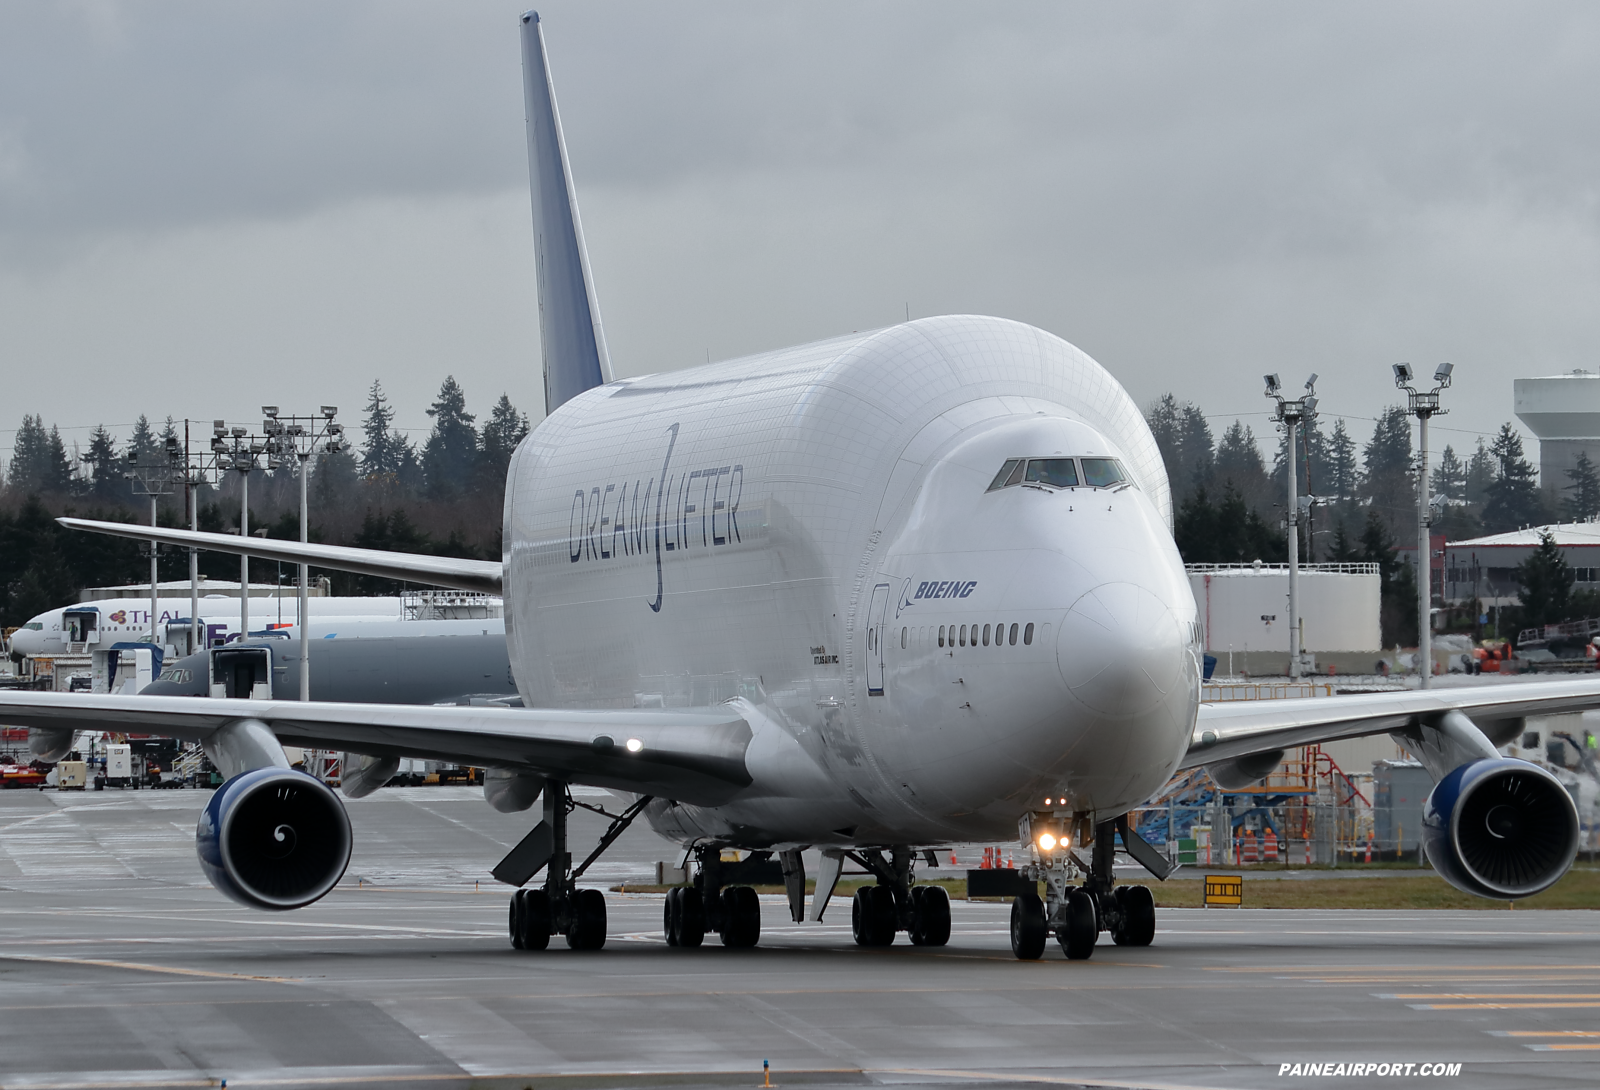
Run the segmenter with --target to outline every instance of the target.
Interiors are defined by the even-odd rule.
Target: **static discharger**
[[[1242,876],[1206,875],[1205,879],[1204,898],[1204,906],[1223,905],[1238,907],[1242,906]]]

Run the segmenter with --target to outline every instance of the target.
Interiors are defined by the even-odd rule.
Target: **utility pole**
[[[1418,539],[1418,595],[1419,629],[1418,664],[1421,688],[1430,688],[1433,664],[1431,658],[1431,608],[1432,590],[1430,486],[1428,476],[1428,424],[1431,416],[1447,412],[1439,407],[1439,391],[1450,387],[1453,364],[1441,363],[1434,374],[1435,387],[1430,391],[1420,393],[1412,387],[1413,374],[1408,363],[1393,365],[1396,387],[1408,393],[1408,413],[1417,417],[1419,422]]]
[[[335,422],[337,406],[320,406],[320,417],[281,417],[277,406],[263,406],[264,424],[268,454],[277,458],[292,457],[296,458],[300,484],[300,542],[308,544],[308,462],[319,450],[332,456],[348,448],[343,436],[343,426]],[[301,562],[299,569],[297,624],[299,628],[299,700],[310,701],[309,656],[309,565]]]
[[[1289,569],[1289,592],[1288,596],[1290,643],[1289,677],[1297,680],[1301,673],[1301,636],[1298,604],[1299,506],[1296,455],[1298,431],[1301,424],[1314,418],[1317,401],[1313,388],[1318,377],[1314,372],[1305,384],[1306,394],[1296,400],[1287,400],[1278,393],[1281,387],[1279,376],[1275,373],[1264,376],[1266,386],[1265,395],[1276,401],[1276,417],[1287,433],[1287,471],[1288,482],[1286,526]]]

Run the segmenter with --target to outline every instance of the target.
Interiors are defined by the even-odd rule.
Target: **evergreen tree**
[[[1341,499],[1349,498],[1354,495],[1357,481],[1356,449],[1342,418],[1336,420],[1332,433],[1327,444],[1327,468],[1325,476],[1327,483],[1324,487],[1324,493]]]
[[[1563,622],[1569,619],[1574,575],[1551,534],[1546,531],[1540,533],[1540,546],[1515,570],[1515,577],[1521,588],[1519,597],[1522,607],[1524,626],[1535,627]]]
[[[105,502],[114,502],[123,496],[122,464],[116,449],[116,441],[104,425],[98,425],[91,434],[88,451],[83,460],[90,468],[90,492],[93,498]]]
[[[1340,521],[1335,530],[1332,544],[1330,547],[1327,559],[1332,562],[1341,563],[1353,562],[1360,560],[1360,555],[1349,535],[1344,523]]]
[[[11,487],[22,492],[44,492],[65,493],[71,489],[71,465],[58,429],[53,428],[46,432],[41,417],[26,414],[16,436],[8,475]]]
[[[1418,642],[1417,585],[1412,567],[1399,559],[1387,524],[1376,510],[1369,509],[1361,540],[1360,560],[1378,564],[1380,580],[1380,616],[1381,638],[1385,647],[1399,645],[1413,646]]]
[[[1281,562],[1287,558],[1287,546],[1284,537],[1266,524],[1231,485],[1224,485],[1222,497],[1217,505],[1210,504],[1205,488],[1200,488],[1181,507],[1175,520],[1175,536],[1181,555],[1186,563],[1248,563],[1258,559],[1269,562]]]
[[[1463,497],[1469,504],[1480,505],[1487,501],[1489,487],[1493,482],[1497,474],[1497,464],[1494,456],[1481,437],[1477,441],[1475,449],[1466,466]]]
[[[394,414],[378,380],[374,380],[369,392],[369,401],[364,410],[367,414],[362,426],[365,437],[360,456],[362,476],[368,479],[383,478],[398,478],[405,452],[410,445],[404,436],[395,432],[392,426]]]
[[[1563,490],[1570,494],[1562,500],[1563,517],[1570,521],[1588,521],[1600,516],[1600,476],[1586,452],[1581,452],[1573,468],[1566,472],[1570,483]]]
[[[434,419],[434,427],[423,449],[421,463],[429,494],[435,498],[444,499],[462,494],[471,483],[479,452],[478,436],[473,424],[475,417],[466,411],[464,392],[453,376],[447,376],[434,403],[426,412]]]
[[[1489,449],[1496,462],[1496,476],[1486,490],[1486,500],[1481,517],[1484,529],[1490,534],[1506,532],[1541,523],[1543,515],[1534,468],[1523,455],[1522,439],[1509,423],[1504,424]]]
[[[160,444],[146,416],[142,413],[136,421],[128,446],[130,451],[136,453],[141,463],[158,449]]]
[[[1452,446],[1447,444],[1430,476],[1430,488],[1433,494],[1445,497],[1452,500],[1466,500],[1467,468],[1456,455]]]
[[[479,472],[480,486],[488,491],[498,493],[503,489],[511,458],[517,446],[531,429],[529,419],[514,408],[507,394],[502,393],[482,431]]]
[[[1409,420],[1404,409],[1393,405],[1375,423],[1373,435],[1363,451],[1364,470],[1360,493],[1387,522],[1392,533],[1409,534],[1415,527],[1415,488],[1413,479],[1414,465]]]
[[[1268,509],[1274,502],[1272,489],[1261,454],[1252,430],[1236,420],[1225,430],[1216,450],[1212,476],[1213,481],[1222,486],[1232,485],[1247,507],[1255,510]]]

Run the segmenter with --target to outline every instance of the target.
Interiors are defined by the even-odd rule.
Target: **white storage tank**
[[[1288,598],[1289,573],[1287,564],[1196,564],[1186,566],[1205,635],[1205,649],[1212,654],[1265,651],[1287,653],[1290,649]],[[1299,567],[1299,609],[1303,624],[1303,650],[1307,652],[1377,652],[1381,646],[1380,611],[1380,574],[1373,563],[1305,564]]]

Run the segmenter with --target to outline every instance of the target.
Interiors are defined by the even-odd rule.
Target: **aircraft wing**
[[[1301,746],[1381,733],[1414,734],[1454,710],[1467,715],[1494,745],[1503,745],[1520,732],[1522,717],[1600,708],[1600,673],[1585,679],[1440,688],[1400,692],[1356,694],[1320,698],[1202,703],[1194,733],[1180,768],[1212,765]]]
[[[350,751],[377,757],[411,757],[545,774],[591,785],[671,798],[699,805],[720,805],[752,782],[744,758],[752,733],[748,724],[733,707],[681,709],[547,710],[482,707],[393,705],[12,691],[0,693],[0,722],[29,728],[145,732],[200,743],[224,724],[245,719],[261,721],[285,744]]]
[[[502,564],[498,561],[484,561],[270,539],[91,520],[61,517],[57,522],[67,528],[172,545],[294,563],[302,563],[380,577],[496,595],[502,594]]]

